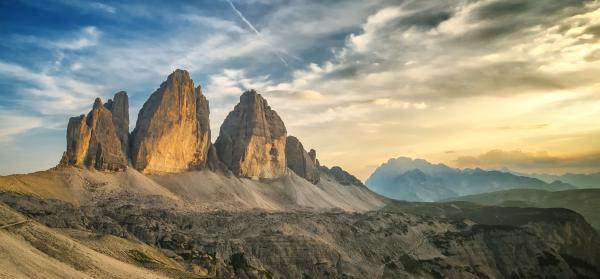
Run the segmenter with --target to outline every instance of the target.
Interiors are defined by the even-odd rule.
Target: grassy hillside
[[[577,212],[584,216],[589,223],[597,229],[600,229],[600,189],[583,189],[560,191],[555,192],[533,189],[515,189],[511,190],[501,191],[482,194],[465,196],[451,199],[453,201],[467,201],[485,205],[491,205],[521,207],[558,208],[566,208]]]

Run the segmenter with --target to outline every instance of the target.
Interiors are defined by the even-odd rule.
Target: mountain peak
[[[287,171],[285,148],[287,133],[284,123],[276,112],[269,107],[265,99],[254,90],[249,90],[240,95],[240,101],[228,115],[220,128],[220,133],[215,143],[218,155],[222,162],[235,174],[239,176],[255,178],[275,178],[284,175]]]
[[[206,166],[209,150],[211,145],[210,141],[209,112],[208,102],[201,92],[201,86],[194,87],[194,83],[187,71],[178,69],[173,72],[150,97],[144,104],[139,113],[135,129],[132,135],[132,162],[135,168],[144,172],[180,172],[192,169],[200,169]],[[173,140],[177,140],[176,144]]]
[[[92,109],[95,110],[103,106],[103,102],[102,102],[101,98],[97,97],[94,102],[93,105]]]
[[[392,159],[378,167],[366,181],[367,185],[377,192],[392,198],[413,201],[436,201],[454,197],[458,195],[468,195],[500,190],[519,188],[529,188],[553,190],[568,189],[574,188],[570,185],[561,183],[548,184],[540,180],[499,171],[488,171],[480,168],[468,169],[454,169],[442,164],[432,164],[424,160],[401,157],[396,159]]]
[[[92,110],[88,113],[87,117],[83,115],[69,119],[67,130],[67,148],[61,160],[61,165],[70,165],[82,167],[94,168],[100,170],[122,170],[127,167],[128,157],[128,113],[124,113],[110,102],[110,106],[104,106],[100,98],[96,98],[93,105]],[[118,100],[119,107],[123,104],[127,104],[127,96],[119,93],[115,94],[114,100]],[[126,124],[124,128],[122,124]]]
[[[167,82],[171,81],[182,80],[191,80],[189,72],[187,70],[177,69],[176,68],[167,78]]]

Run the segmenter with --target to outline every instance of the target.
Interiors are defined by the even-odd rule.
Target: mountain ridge
[[[106,104],[96,100],[88,117],[81,116],[67,135],[67,151],[86,159],[64,160],[54,169],[22,175],[0,176],[0,222],[6,224],[25,219],[30,221],[0,230],[0,250],[9,252],[10,257],[0,257],[0,275],[28,276],[37,270],[44,270],[37,262],[52,266],[48,278],[112,278],[116,277],[221,278],[456,278],[557,277],[561,278],[598,277],[600,237],[578,213],[564,209],[515,208],[487,207],[465,202],[439,203],[410,203],[396,201],[373,192],[358,179],[341,168],[321,165],[313,148],[307,151],[298,139],[288,134],[285,125],[260,94],[252,90],[244,92],[221,128],[226,131],[214,145],[209,141],[208,102],[186,72],[178,69],[146,101],[132,135],[123,134],[125,93]],[[405,178],[421,183],[429,181],[433,170],[410,170]],[[442,164],[431,167],[447,174],[455,172]],[[469,175],[480,175],[484,170],[463,170]],[[122,147],[126,135],[130,145]]]
[[[512,207],[526,207],[549,208],[565,208],[573,210],[585,217],[588,222],[598,230],[600,230],[600,217],[597,212],[600,212],[600,189],[576,189],[560,191],[550,191],[535,189],[512,189],[502,191],[486,193],[474,195],[470,195],[448,199],[447,201],[467,201],[485,205]]]
[[[479,168],[471,169],[462,169],[452,168],[442,164],[434,164],[422,159],[413,159],[406,157],[399,157],[388,161],[377,168],[365,182],[374,191],[392,198],[410,201],[436,201],[458,196],[516,188],[530,188],[560,190],[574,189],[574,186],[560,182],[547,183],[537,179],[494,170],[488,171]]]

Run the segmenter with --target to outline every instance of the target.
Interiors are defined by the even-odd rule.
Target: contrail
[[[259,31],[255,28],[253,24],[249,21],[246,18],[235,6],[231,0],[226,0],[229,4],[230,6],[238,16],[257,36],[266,41]],[[289,66],[286,60],[280,55],[278,50],[272,45],[267,42],[267,43],[273,50],[275,55],[280,59],[283,64],[287,67]]]

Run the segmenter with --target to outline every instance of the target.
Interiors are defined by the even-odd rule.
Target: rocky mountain
[[[538,179],[497,171],[488,171],[480,169],[454,169],[442,164],[432,164],[424,160],[400,157],[392,159],[378,167],[366,182],[369,188],[380,194],[396,199],[410,201],[436,201],[461,196],[510,189],[528,188],[550,190],[561,190],[574,189],[574,186],[558,181],[547,183]]]
[[[288,136],[286,140],[286,144],[285,151],[287,166],[298,175],[306,179],[314,184],[318,184],[320,177],[319,170],[319,166],[317,165],[316,152],[313,148],[310,154],[305,150],[302,144],[296,137],[292,136]]]
[[[209,109],[208,102],[203,94],[200,86],[196,87],[188,72],[183,70],[175,70],[150,97],[143,106],[139,113],[135,129],[132,134],[131,153],[132,163],[135,168],[145,173],[170,172],[181,172],[192,169],[203,169],[207,163],[211,146],[209,120]]]
[[[129,123],[128,108],[128,98],[126,92],[119,92],[114,95],[114,100],[109,100],[105,105],[98,97],[94,102],[92,109],[88,114],[70,118],[68,123],[67,132],[67,149],[61,160],[61,165],[70,165],[82,167],[94,168],[100,170],[122,170],[126,168],[128,164],[128,140],[129,136],[128,127]]]
[[[329,168],[325,166],[319,166],[319,170],[323,173],[324,173],[332,177],[339,183],[342,185],[349,186],[347,185],[359,186],[364,187],[365,185],[357,178],[344,170],[338,166],[334,166],[330,168]]]
[[[450,199],[453,201],[468,201],[483,205],[514,207],[558,208],[565,208],[570,209],[579,213],[593,226],[600,231],[600,189],[580,189],[561,191],[551,191],[532,189],[513,189],[509,190],[480,194],[464,196]]]
[[[285,145],[287,138],[287,131],[283,122],[276,112],[272,110],[265,99],[253,89],[243,93],[233,111],[228,114],[221,127],[219,135],[215,143],[216,150],[221,161],[237,176],[253,178],[275,178],[283,176],[287,173]]]
[[[67,133],[67,151],[58,167],[45,171],[21,175],[0,176],[0,277],[21,278],[98,278],[600,278],[599,234],[578,213],[565,209],[528,208],[485,206],[467,202],[425,203],[395,201],[374,193],[358,179],[338,166],[329,168],[321,165],[314,150],[306,151],[299,139],[288,135],[284,123],[262,96],[252,90],[243,93],[239,102],[224,122],[214,147],[210,141],[208,101],[186,71],[177,70],[153,93],[140,111],[134,132],[128,137],[127,95],[122,91],[104,105],[98,98],[89,114],[71,119]],[[488,180],[490,173],[478,174],[479,170],[455,170],[420,162],[425,170],[407,169],[404,173],[410,181],[430,181],[436,172],[474,176],[460,189]],[[396,170],[381,167],[381,173],[394,174]],[[503,173],[497,181],[507,181]]]

